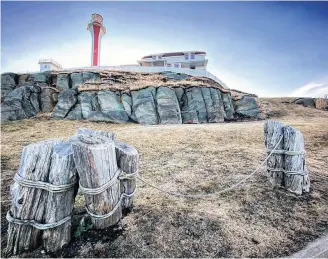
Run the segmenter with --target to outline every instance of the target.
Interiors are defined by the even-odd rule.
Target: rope
[[[217,196],[221,194],[232,190],[243,183],[250,178],[266,163],[269,158],[273,153],[276,149],[283,138],[283,136],[281,136],[281,137],[275,146],[271,151],[270,153],[262,163],[249,175],[242,180],[231,186],[225,189],[218,192],[207,194],[201,194],[191,195],[178,193],[167,191],[156,186],[146,181],[140,177],[138,175],[136,178],[148,185],[164,193],[171,195],[180,197],[193,198],[197,199],[200,198],[212,196]]]
[[[14,179],[15,182],[24,187],[34,188],[41,189],[54,193],[58,193],[67,191],[73,188],[77,182],[76,180],[75,182],[63,185],[55,185],[48,183],[40,181],[35,181],[26,179],[22,177],[18,174],[15,174]]]
[[[139,172],[137,171],[134,173],[130,174],[124,173],[123,170],[121,175],[119,175],[118,179],[121,180],[126,180],[124,179],[128,180],[131,179],[135,179]]]
[[[305,154],[305,150],[298,151],[294,151],[280,150],[274,150],[273,154],[289,155],[301,155]],[[271,153],[269,152],[273,150],[267,150],[267,153]]]
[[[71,219],[71,215],[68,216],[57,222],[51,223],[46,223],[42,224],[37,222],[34,220],[23,220],[14,218],[10,215],[10,211],[8,211],[6,217],[7,221],[11,223],[14,223],[20,225],[27,225],[32,226],[40,230],[45,230],[57,227],[63,224],[69,220]]]
[[[101,215],[95,214],[90,211],[88,207],[89,206],[85,206],[87,213],[92,217],[98,219],[104,219],[109,217],[113,215],[120,206],[123,198],[126,197],[131,197],[135,194],[136,188],[131,194],[127,194],[123,193],[122,194],[119,199],[115,206],[109,213]]]
[[[302,172],[296,171],[289,171],[282,168],[267,168],[268,171],[275,172],[282,172],[288,175],[299,175],[303,176],[307,175],[307,172],[303,171]]]
[[[96,188],[87,188],[82,186],[81,184],[81,180],[80,179],[79,186],[81,188],[81,192],[85,194],[91,195],[95,195],[99,194],[103,192],[115,184],[120,174],[120,169],[118,169],[112,179],[111,178],[108,182],[101,186]]]

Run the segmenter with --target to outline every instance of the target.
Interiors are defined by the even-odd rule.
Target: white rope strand
[[[276,149],[283,138],[283,136],[281,136],[281,137],[275,146],[271,151],[270,153],[262,163],[249,175],[242,180],[231,186],[225,189],[218,192],[207,194],[198,194],[194,195],[190,194],[191,195],[167,191],[156,186],[146,181],[140,177],[138,175],[136,178],[148,185],[164,193],[174,196],[181,197],[198,199],[201,198],[213,196],[217,196],[224,193],[232,190],[243,183],[254,175],[267,161]]]

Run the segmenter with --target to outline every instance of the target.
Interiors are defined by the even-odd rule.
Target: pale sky
[[[1,43],[2,47],[1,72],[22,72],[39,70],[38,59],[51,58],[62,64],[64,68],[90,66],[91,36],[86,29],[92,13],[98,13],[103,16],[107,34],[103,37],[100,62],[102,66],[133,64],[143,56],[153,53],[194,50],[207,51],[208,71],[220,78],[228,87],[256,94],[260,96],[322,96],[328,92],[328,2],[1,2]]]

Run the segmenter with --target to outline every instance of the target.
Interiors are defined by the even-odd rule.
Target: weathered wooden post
[[[290,126],[284,126],[282,123],[274,121],[266,121],[264,125],[264,136],[268,154],[269,155],[275,146],[276,148],[268,159],[267,162],[267,168],[269,175],[269,179],[273,186],[280,186],[284,187],[291,192],[300,195],[309,191],[310,185],[310,180],[309,178],[305,160],[304,139],[301,132]]]
[[[47,203],[45,210],[44,223],[51,224],[59,221],[68,217],[69,219],[61,225],[55,228],[48,229],[43,232],[43,245],[47,252],[52,252],[56,251],[71,241],[71,216],[74,206],[74,201],[77,191],[78,184],[77,179],[77,172],[73,158],[73,151],[70,144],[66,143],[60,143],[62,144],[55,145],[53,154],[51,158],[51,167],[49,173],[49,183],[54,185],[61,186],[66,185],[68,188],[66,192],[49,192]],[[69,188],[71,184],[73,188]]]
[[[132,207],[133,202],[133,198],[136,187],[136,178],[135,178],[138,173],[139,160],[139,156],[137,150],[132,146],[120,141],[116,141],[115,144],[116,150],[116,154],[117,162],[119,167],[123,172],[120,177],[121,182],[122,194],[123,195],[122,200],[122,207],[123,209]]]
[[[308,175],[308,171],[306,165],[305,157],[304,140],[302,133],[294,128],[290,126],[286,126],[283,128],[284,134],[284,141],[285,159],[284,164],[285,172],[284,176],[285,188],[289,191],[299,195],[303,193],[309,192],[310,184],[310,180]]]
[[[273,187],[278,187],[283,186],[284,176],[283,172],[284,160],[284,155],[281,151],[283,148],[283,133],[283,124],[275,121],[270,120],[265,122],[264,127],[264,135],[265,145],[267,149],[267,154],[268,156],[273,149],[278,143],[277,148],[267,161],[267,168],[268,176],[269,180]]]
[[[8,232],[7,253],[18,254],[36,248],[41,244],[43,230],[47,231],[45,243],[47,249],[51,251],[60,249],[63,243],[69,242],[70,236],[70,219],[74,201],[74,190],[76,173],[72,157],[72,153],[63,141],[59,140],[49,140],[28,145],[23,150],[21,158],[20,167],[14,179],[15,181],[11,188],[12,204],[11,208],[6,217],[9,222]],[[54,196],[59,204],[67,206],[65,210],[52,204]],[[65,195],[65,200],[59,201],[60,195]],[[57,241],[53,241],[56,237],[60,237],[64,240]],[[49,177],[52,183],[48,183]],[[54,215],[50,218],[49,213]],[[61,186],[56,184],[60,182]],[[52,245],[48,242],[54,242]],[[52,163],[55,161],[59,163]]]
[[[73,149],[74,159],[80,178],[80,190],[85,194],[86,207],[88,214],[91,216],[93,225],[96,229],[101,229],[116,224],[120,219],[122,215],[121,204],[121,195],[120,182],[118,178],[120,172],[117,165],[114,141],[105,136],[93,134],[85,134],[78,134],[70,139]]]

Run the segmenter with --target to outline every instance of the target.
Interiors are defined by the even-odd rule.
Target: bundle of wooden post
[[[115,134],[110,132],[102,131],[94,131],[90,129],[79,129],[76,135],[70,139],[74,152],[74,157],[76,165],[80,178],[80,187],[85,196],[87,212],[91,216],[94,227],[99,229],[114,225],[122,218],[122,208],[126,208],[132,206],[132,201],[136,185],[135,179],[130,177],[136,175],[139,161],[137,151],[131,146],[122,142],[116,141]],[[125,173],[123,176],[121,170],[121,168]]]
[[[303,193],[309,192],[310,184],[305,158],[304,141],[302,133],[298,130],[290,126],[285,126],[279,122],[269,120],[265,122],[264,129],[264,138],[268,154],[276,147],[272,154],[267,161],[267,168],[269,180],[274,187],[284,187],[291,192],[300,195]]]
[[[7,251],[9,253],[17,254],[37,247],[43,242],[44,248],[48,251],[52,252],[61,248],[64,244],[68,244],[71,238],[71,215],[73,208],[77,182],[77,173],[73,159],[71,146],[61,140],[49,140],[28,145],[23,150],[19,169],[14,179],[15,181],[11,188],[12,202],[11,210],[7,212],[7,220],[9,221]]]

